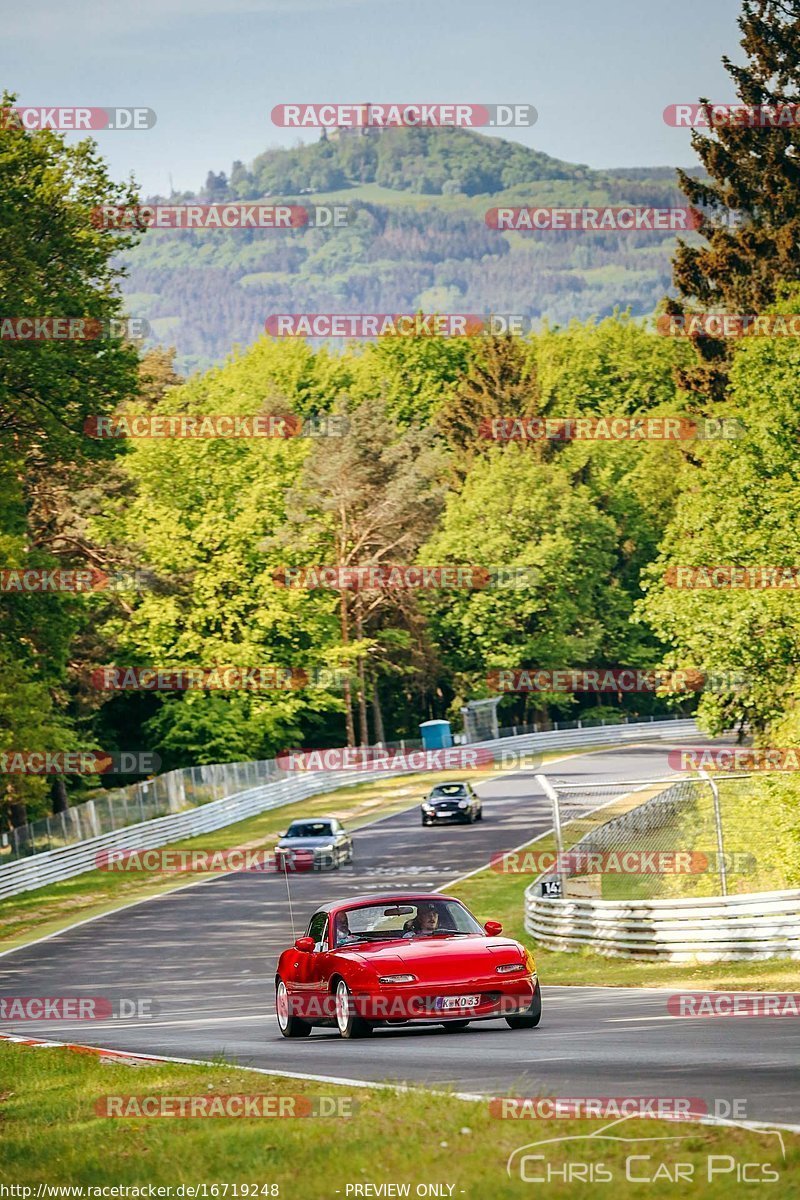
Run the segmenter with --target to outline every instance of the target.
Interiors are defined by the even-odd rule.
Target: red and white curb
[[[0,1033],[0,1041],[8,1042],[38,1048],[55,1048],[64,1049],[77,1053],[95,1055],[102,1061],[115,1061],[125,1064],[136,1065],[140,1063],[153,1062],[180,1061],[135,1053],[85,1045],[77,1043],[68,1043]]]

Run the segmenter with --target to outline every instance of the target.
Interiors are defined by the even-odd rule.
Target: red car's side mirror
[[[502,923],[494,920],[490,920],[485,923],[484,927],[487,936],[499,936],[502,932]]]
[[[301,952],[310,953],[314,951],[315,942],[312,937],[304,936],[297,939],[294,944],[296,949]]]

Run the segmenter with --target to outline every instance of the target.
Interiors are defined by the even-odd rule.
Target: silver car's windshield
[[[290,825],[285,837],[290,838],[311,838],[325,836],[333,836],[333,832],[329,821],[318,821],[316,822],[295,822]]]

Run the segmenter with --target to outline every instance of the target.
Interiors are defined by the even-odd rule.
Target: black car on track
[[[424,799],[421,806],[421,822],[423,826],[432,825],[443,822],[471,823],[482,819],[482,803],[469,782],[454,781],[435,785]]]

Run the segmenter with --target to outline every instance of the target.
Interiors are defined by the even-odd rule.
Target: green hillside
[[[201,369],[226,356],[232,344],[249,345],[260,336],[267,315],[284,312],[372,312],[422,310],[517,313],[556,323],[607,315],[621,306],[640,316],[650,314],[670,286],[671,235],[545,232],[534,234],[502,234],[485,226],[485,211],[500,203],[543,206],[624,204],[663,205],[682,203],[670,168],[602,172],[562,161],[516,143],[461,129],[348,132],[295,148],[267,150],[248,167],[236,161],[229,174],[210,171],[202,190],[171,197],[172,202],[268,199],[301,203],[347,203],[353,216],[346,230],[149,231],[140,246],[127,255],[127,293],[132,314],[150,319],[154,341],[176,345],[183,370]]]

